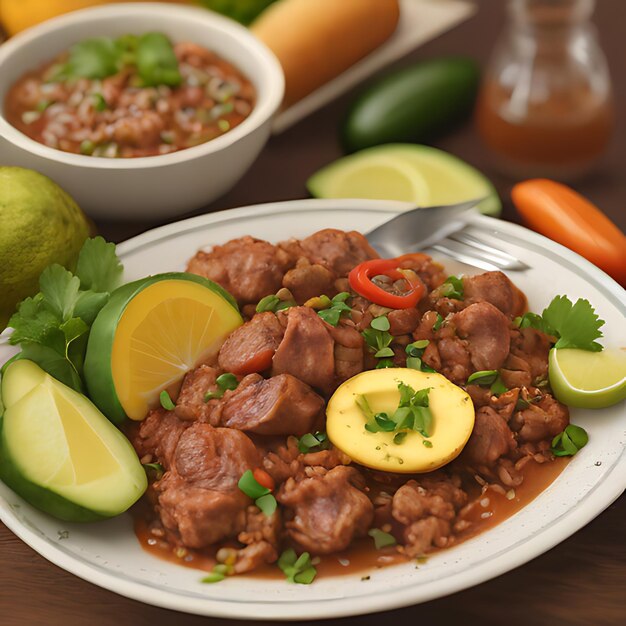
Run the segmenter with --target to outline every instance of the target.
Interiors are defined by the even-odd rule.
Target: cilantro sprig
[[[416,390],[402,382],[398,382],[398,387],[400,398],[398,406],[392,414],[384,412],[374,413],[365,394],[357,396],[355,400],[358,407],[366,418],[365,429],[370,432],[396,432],[393,441],[397,446],[402,443],[408,432],[414,431],[419,433],[425,438],[429,438],[432,433],[434,418],[429,407],[429,393],[431,388]]]
[[[82,372],[90,327],[99,312],[109,300],[110,294],[121,282],[123,268],[115,252],[115,245],[99,237],[85,240],[79,255],[75,274],[57,264],[50,265],[42,273],[39,280],[40,293],[21,302],[16,313],[11,317],[7,325],[14,330],[8,342],[21,347],[19,358],[32,360],[54,377],[78,391],[83,391]]]
[[[277,565],[285,575],[288,582],[303,584],[311,584],[318,573],[313,565],[309,552],[305,552],[298,556],[294,550],[290,548],[284,551],[278,559]]]
[[[394,350],[390,347],[394,337],[389,333],[390,323],[386,315],[374,318],[370,323],[370,327],[362,331],[362,335],[370,352],[374,353],[375,357],[380,359],[375,369],[393,367],[392,357],[394,356]]]
[[[574,303],[565,295],[560,295],[555,297],[540,315],[533,313],[528,313],[514,320],[519,328],[531,327],[557,338],[555,348],[575,348],[590,351],[601,351],[604,347],[595,340],[600,338],[604,335],[600,329],[605,323],[596,313],[593,307],[588,300],[580,298]]]
[[[554,438],[551,444],[551,452],[556,456],[573,456],[588,443],[588,434],[583,428],[573,424],[569,424],[565,429]]]
[[[317,312],[318,314],[324,321],[333,326],[337,326],[341,317],[351,313],[351,307],[347,304],[347,300],[352,296],[347,292],[342,292],[330,299],[326,296],[322,296],[322,298],[326,298],[327,302],[325,307]]]

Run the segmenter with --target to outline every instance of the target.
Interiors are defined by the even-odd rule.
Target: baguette
[[[252,32],[274,52],[283,67],[286,85],[283,107],[288,107],[344,71],[360,59],[379,46],[390,37],[397,27],[400,12],[398,0],[281,0],[264,11],[251,27]]]

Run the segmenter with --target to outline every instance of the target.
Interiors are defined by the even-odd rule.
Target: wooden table
[[[346,626],[354,624],[461,624],[541,626],[545,624],[611,626],[626,623],[626,496],[622,496],[593,522],[554,549],[514,571],[469,590],[425,604],[392,612],[329,622]],[[189,616],[140,604],[98,588],[51,565],[0,525],[0,622],[6,626],[77,625],[147,626],[245,623]],[[209,207],[210,211],[263,202],[306,197],[304,182],[311,173],[340,155],[336,129],[350,95],[329,105],[280,136],[272,139],[258,160],[236,188]],[[482,0],[478,16],[420,49],[398,65],[419,59],[444,55],[469,54],[486,63],[496,33],[500,31],[503,21],[502,1]],[[626,130],[624,117],[620,117],[612,145],[602,169],[576,187],[596,202],[622,229],[626,229]],[[626,83],[623,68],[624,33],[619,0],[601,0],[594,17],[613,72],[618,114],[626,111]],[[518,221],[508,198],[511,182],[496,175],[470,123],[436,144],[468,160],[492,177],[505,203],[504,218]],[[153,223],[130,224],[100,222],[100,233],[116,242],[157,225]]]

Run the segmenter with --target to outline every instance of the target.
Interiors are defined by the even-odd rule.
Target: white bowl
[[[282,101],[284,86],[282,69],[273,54],[244,27],[229,19],[204,9],[157,3],[104,5],[63,15],[28,30],[0,46],[0,165],[17,165],[33,169],[49,176],[70,193],[86,213],[96,218],[134,220],[163,218],[178,215],[202,207],[229,190],[243,175],[255,159],[269,137],[271,119]],[[148,31],[163,31],[174,41],[191,41],[212,50],[236,66],[251,80],[257,91],[257,102],[250,116],[232,130],[217,138],[200,145],[169,154],[149,157],[112,159],[72,154],[48,147],[26,136],[9,124],[3,115],[5,96],[11,85],[27,71],[38,67],[80,40],[96,36],[115,36]]]

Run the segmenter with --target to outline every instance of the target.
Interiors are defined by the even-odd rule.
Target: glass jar
[[[541,176],[569,180],[577,177],[590,169],[604,150],[610,138],[613,125],[613,109],[610,78],[605,57],[597,41],[595,30],[590,20],[594,7],[594,0],[508,0],[509,25],[496,45],[480,91],[476,111],[476,122],[481,136],[496,158],[496,164],[501,170],[514,176],[531,177]]]

